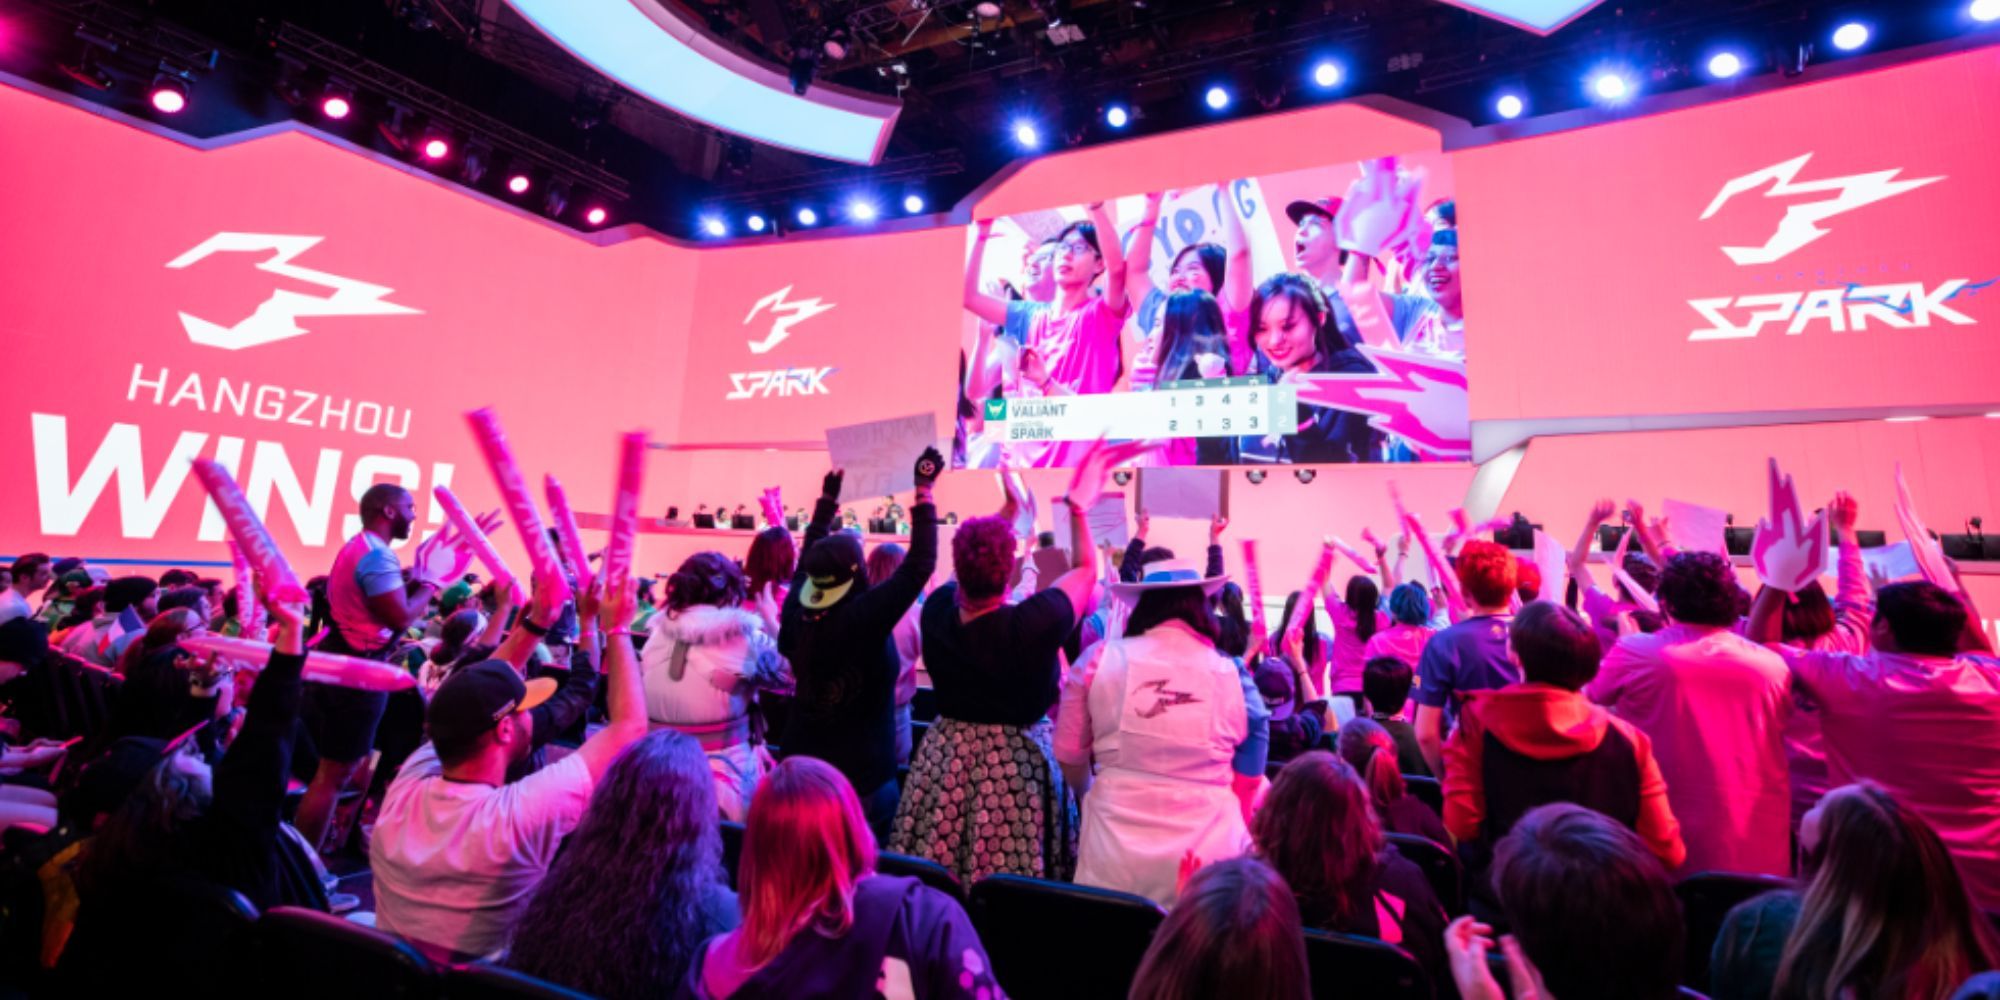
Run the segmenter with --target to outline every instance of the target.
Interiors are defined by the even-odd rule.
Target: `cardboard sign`
[[[1861,549],[1861,558],[1870,575],[1880,575],[1893,582],[1921,575],[1921,567],[1909,542],[1905,541],[1888,546]]]
[[[831,467],[844,470],[842,493],[844,501],[852,503],[887,496],[914,489],[912,467],[923,450],[938,444],[934,413],[914,415],[826,429],[826,437]]]
[[[1662,502],[1662,515],[1666,520],[1667,532],[1673,544],[1682,550],[1726,553],[1726,533],[1728,513],[1719,509],[1669,498]]]
[[[1228,513],[1228,476],[1226,471],[1217,469],[1156,467],[1139,470],[1137,506],[1153,518],[1182,518],[1206,522]]]
[[[1568,555],[1564,546],[1540,529],[1534,532],[1534,561],[1541,573],[1542,584],[1537,599],[1559,603],[1563,600],[1568,572],[1567,563]]]
[[[1131,542],[1126,514],[1124,492],[1110,492],[1102,495],[1085,513],[1093,545],[1113,544],[1121,551]],[[1070,527],[1068,506],[1060,502],[1051,501],[1053,530],[1058,547],[1067,552],[1070,542]]]

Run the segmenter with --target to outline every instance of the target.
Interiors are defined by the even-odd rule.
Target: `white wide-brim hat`
[[[1140,581],[1115,583],[1109,586],[1113,596],[1127,600],[1135,600],[1144,592],[1182,587],[1200,587],[1206,595],[1212,595],[1229,580],[1226,574],[1210,577],[1203,576],[1201,568],[1190,561],[1175,559],[1156,562],[1144,566]]]

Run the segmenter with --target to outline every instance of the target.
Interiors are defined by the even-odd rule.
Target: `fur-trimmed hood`
[[[722,608],[706,605],[698,605],[676,613],[661,611],[651,620],[651,637],[694,646],[718,644],[751,635],[762,630],[762,621],[756,614],[741,608]]]

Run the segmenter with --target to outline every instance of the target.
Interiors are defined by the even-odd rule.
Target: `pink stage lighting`
[[[586,213],[585,217],[586,221],[589,225],[596,226],[601,224],[607,219],[607,212],[601,207],[592,207]]]
[[[531,185],[529,177],[525,174],[518,173],[509,177],[506,187],[512,193],[518,195],[526,193]]]
[[[150,103],[158,111],[165,114],[177,114],[186,108],[188,99],[185,87],[176,83],[156,83],[150,94]]]
[[[322,111],[325,117],[336,120],[346,119],[352,110],[351,102],[345,97],[334,95],[325,98],[322,103]]]
[[[422,152],[425,157],[432,160],[442,160],[450,153],[450,145],[444,138],[434,137],[425,141],[422,147]]]

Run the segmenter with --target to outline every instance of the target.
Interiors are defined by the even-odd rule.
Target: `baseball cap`
[[[1305,217],[1310,215],[1322,217],[1330,221],[1336,217],[1342,205],[1342,199],[1337,197],[1327,197],[1309,201],[1304,200],[1291,202],[1286,209],[1286,215],[1296,225],[1302,223]]]
[[[846,596],[862,572],[863,552],[860,538],[845,534],[834,534],[815,542],[801,558],[800,568],[807,578],[801,594],[801,605],[810,610],[823,610],[836,604]]]
[[[449,758],[468,749],[509,715],[524,712],[546,701],[558,688],[557,682],[547,677],[525,681],[507,661],[493,659],[467,665],[452,673],[437,689],[427,709],[426,720],[431,740],[441,756]]]
[[[1266,657],[1255,671],[1254,683],[1266,703],[1272,721],[1280,721],[1291,718],[1295,710],[1295,695],[1294,678],[1288,664],[1275,657]]]

